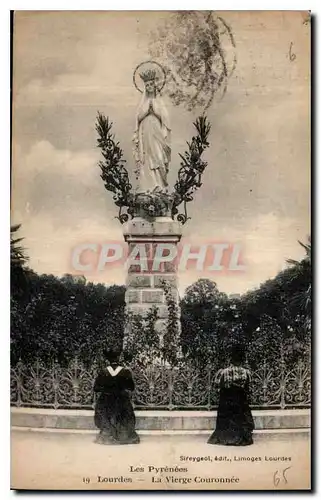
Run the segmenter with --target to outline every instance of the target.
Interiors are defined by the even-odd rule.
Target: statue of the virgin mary
[[[134,137],[136,162],[138,166],[138,181],[137,192],[142,193],[163,192],[167,190],[167,175],[171,156],[170,137],[170,128],[168,115],[162,99],[159,94],[156,82],[156,71],[151,69],[139,75],[144,84],[143,96],[136,115],[136,129]]]

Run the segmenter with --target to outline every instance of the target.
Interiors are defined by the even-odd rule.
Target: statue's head
[[[151,97],[156,95],[157,86],[156,85],[156,71],[154,70],[148,70],[140,74],[140,76],[144,83],[147,96]]]

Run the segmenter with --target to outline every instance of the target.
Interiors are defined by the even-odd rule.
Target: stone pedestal
[[[170,286],[172,295],[178,302],[177,263],[177,245],[181,237],[181,229],[179,223],[168,217],[157,217],[151,220],[141,217],[135,217],[124,225],[124,237],[129,246],[129,252],[126,299],[127,310],[133,313],[145,315],[151,307],[156,306],[158,313],[156,328],[162,336],[168,315],[168,309],[166,303],[164,290],[162,284],[164,280]]]

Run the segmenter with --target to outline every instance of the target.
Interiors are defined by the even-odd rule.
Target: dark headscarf
[[[231,359],[232,363],[236,365],[240,365],[244,364],[246,359],[246,355],[244,347],[240,345],[233,345],[231,349]]]
[[[120,353],[121,355],[121,353],[117,351],[114,351],[107,349],[105,350],[104,351],[104,355],[105,359],[107,359],[110,364],[115,364],[119,363]]]

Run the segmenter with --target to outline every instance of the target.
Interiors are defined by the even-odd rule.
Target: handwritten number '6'
[[[293,42],[290,43],[289,54],[289,58],[292,63],[296,58],[296,54],[292,52]]]
[[[278,486],[281,480],[279,475],[279,471],[277,470],[274,474],[273,478],[275,487],[276,486]],[[286,485],[288,482],[286,476],[286,471],[290,469],[292,467],[288,467],[282,471],[283,480]]]

